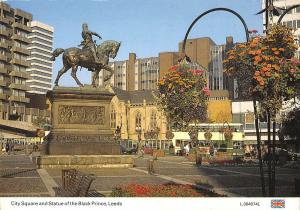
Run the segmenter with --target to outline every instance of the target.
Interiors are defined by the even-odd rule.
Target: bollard
[[[154,175],[154,159],[151,159],[147,161],[147,166],[148,174],[152,175],[153,173]]]
[[[196,154],[196,164],[197,164],[201,165],[202,161],[202,157],[201,154],[197,153]]]

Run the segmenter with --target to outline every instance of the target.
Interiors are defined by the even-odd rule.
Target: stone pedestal
[[[42,155],[120,155],[121,151],[120,146],[114,142],[113,135],[113,131],[110,127],[110,103],[114,94],[103,88],[79,87],[57,87],[47,93],[47,95],[51,103],[51,119],[52,129],[50,133],[47,137],[42,150]]]
[[[36,157],[33,161],[37,163],[38,168],[50,169],[54,168],[57,169],[74,168],[81,169],[104,168],[129,168],[133,167],[133,156],[129,155],[51,155],[47,156],[40,156]]]

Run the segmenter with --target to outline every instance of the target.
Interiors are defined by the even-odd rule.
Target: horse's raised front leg
[[[96,83],[97,78],[99,78],[99,74],[101,70],[102,69],[96,69],[93,71],[92,86],[95,87],[97,86]]]
[[[72,70],[71,75],[74,79],[78,85],[78,86],[83,87],[83,85],[78,79],[76,73],[77,73],[78,65],[77,67],[76,65],[72,67]]]
[[[110,74],[104,77],[104,82],[108,81],[112,76],[114,72],[112,68],[106,65],[104,65],[103,68],[104,69],[108,71],[109,73]]]
[[[62,66],[64,67],[60,70],[59,71],[56,78],[55,83],[54,81],[55,86],[58,86],[58,83],[61,76],[71,68],[69,67],[67,68],[66,66]]]

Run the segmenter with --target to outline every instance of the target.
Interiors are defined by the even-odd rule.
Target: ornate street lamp
[[[121,126],[117,126],[117,128],[115,130],[115,140],[116,142],[121,139]]]
[[[238,13],[230,9],[226,8],[215,8],[208,10],[199,15],[192,23],[189,27],[185,35],[185,36],[182,47],[182,52],[183,52],[186,59],[186,60],[190,60],[190,59],[185,53],[185,49],[187,40],[189,33],[194,25],[196,24],[196,22],[204,16],[210,13],[217,11],[225,11],[231,13],[237,17],[238,17],[241,22],[242,22],[245,32],[246,37],[246,41],[249,42],[249,31],[245,21],[244,20]],[[258,119],[257,108],[256,99],[254,96],[253,101],[254,110],[255,120],[255,126],[257,138],[257,145],[260,167],[260,175],[261,177],[262,193],[264,197],[266,195],[265,188],[265,184],[263,171],[261,154],[261,150],[260,145],[261,145],[261,141],[258,123]]]
[[[138,142],[140,145],[141,140],[141,136],[142,130],[141,126],[137,126],[135,129],[135,130],[138,135]]]

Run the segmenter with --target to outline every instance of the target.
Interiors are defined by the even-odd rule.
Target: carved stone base
[[[113,141],[113,131],[110,127],[110,104],[113,94],[102,88],[92,88],[88,87],[78,88],[55,87],[53,91],[49,91],[47,95],[51,103],[51,119],[52,129],[50,133],[47,137],[42,149],[42,154],[45,155],[119,155],[121,152],[120,146]]]
[[[47,155],[51,154],[52,155],[109,155],[113,154],[117,155],[121,154],[120,145],[116,144],[110,136],[102,135],[84,135],[76,134],[70,135],[63,134],[65,135],[50,134],[49,139],[44,144],[42,148],[42,154]]]
[[[60,169],[75,168],[81,169],[98,168],[128,168],[133,167],[133,156],[127,155],[51,155],[47,156],[38,156],[35,161],[38,167],[39,168],[43,168],[47,169],[52,168]]]

